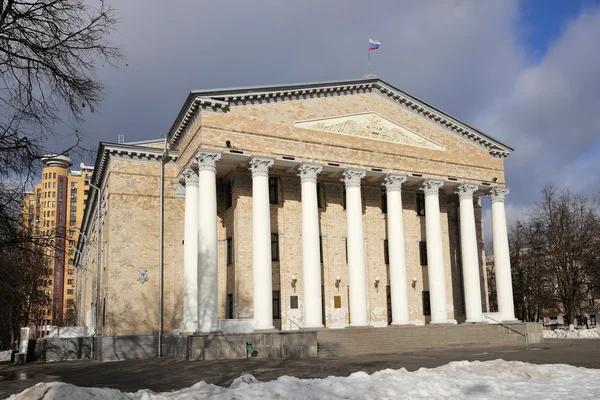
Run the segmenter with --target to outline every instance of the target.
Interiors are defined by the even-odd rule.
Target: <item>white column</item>
[[[364,326],[368,325],[367,299],[366,280],[365,257],[362,202],[361,193],[361,180],[366,174],[364,170],[350,169],[346,169],[343,173],[343,180],[345,184],[346,196],[347,234],[348,270],[350,314],[350,326]]]
[[[216,183],[216,163],[222,158],[220,153],[201,150],[195,155],[198,163],[199,194],[198,225],[198,289],[199,293],[198,304],[198,331],[203,333],[218,332],[218,275],[217,252],[217,206]]]
[[[403,212],[402,205],[401,186],[407,180],[405,175],[388,174],[384,178],[384,184],[386,188],[387,204],[387,221],[390,285],[390,289],[392,312],[392,325],[400,325],[409,324],[408,290],[407,279],[405,246]]]
[[[480,281],[479,267],[480,267],[476,232],[475,217],[473,203],[473,193],[478,190],[478,186],[470,184],[461,184],[458,189],[460,208],[460,230],[463,283],[465,296],[466,322],[483,322]]]
[[[268,171],[275,161],[270,158],[253,157],[250,161],[250,169],[252,173],[252,184],[253,256],[253,301],[255,329],[273,329],[272,278],[271,233],[270,208],[268,180]]]
[[[184,273],[183,308],[183,332],[189,333],[196,332],[198,327],[198,272],[197,268],[198,256],[198,176],[195,171],[188,167],[183,170],[182,175],[185,181],[185,208],[184,231]]]
[[[421,188],[425,194],[426,228],[426,239],[427,261],[430,297],[431,319],[431,323],[448,323],[447,312],[446,285],[446,278],[444,262],[442,234],[439,201],[439,189],[444,185],[443,181],[433,180],[426,180]]]
[[[509,189],[498,187],[492,189],[489,195],[491,200],[492,222],[493,245],[494,263],[499,312],[503,321],[512,321],[516,320],[514,313],[514,307],[512,281],[508,240],[505,210],[504,200],[505,196],[509,194]]]
[[[321,266],[320,257],[319,220],[317,194],[317,176],[322,170],[322,166],[314,164],[304,163],[299,166],[299,176],[301,177],[302,207],[302,250],[303,280],[304,322],[304,328],[318,328],[323,327],[322,320]]]

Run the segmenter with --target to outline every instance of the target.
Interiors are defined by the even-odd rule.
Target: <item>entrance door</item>
[[[390,285],[386,286],[386,295],[388,324],[389,326],[392,322],[392,311],[391,294]]]

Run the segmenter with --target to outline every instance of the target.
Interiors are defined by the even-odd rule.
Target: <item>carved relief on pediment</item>
[[[383,117],[376,113],[370,112],[368,113],[354,114],[322,119],[305,121],[299,121],[295,122],[295,127],[362,137],[371,139],[427,148],[438,150],[445,150],[444,147],[415,133],[404,127]]]

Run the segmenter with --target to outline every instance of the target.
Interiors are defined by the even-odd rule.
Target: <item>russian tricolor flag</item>
[[[369,38],[369,51],[378,49],[380,47],[381,43],[380,41],[374,40]]]

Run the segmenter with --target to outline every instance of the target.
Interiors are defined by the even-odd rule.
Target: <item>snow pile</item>
[[[135,393],[123,393],[115,389],[97,388],[82,388],[59,382],[41,383],[9,398],[13,400],[70,399],[88,400],[129,399],[145,400],[190,399],[340,399],[433,399],[454,398],[516,399],[559,398],[598,399],[600,395],[600,370],[581,368],[559,364],[537,365],[520,362],[508,362],[501,360],[474,362],[463,361],[455,362],[433,369],[422,368],[414,372],[409,372],[405,369],[395,370],[388,369],[369,375],[364,372],[358,372],[346,377],[330,377],[323,379],[301,379],[285,376],[274,381],[263,383],[259,382],[251,375],[244,375],[236,379],[228,389],[202,382],[176,392],[155,393],[148,390],[140,390]]]
[[[587,329],[565,330],[543,330],[543,338],[553,339],[554,338],[558,338],[575,339],[579,338],[592,339],[600,339],[600,329],[596,328],[591,329]]]
[[[11,355],[11,350],[7,350],[5,351],[0,351],[0,362],[9,361],[10,361]]]

